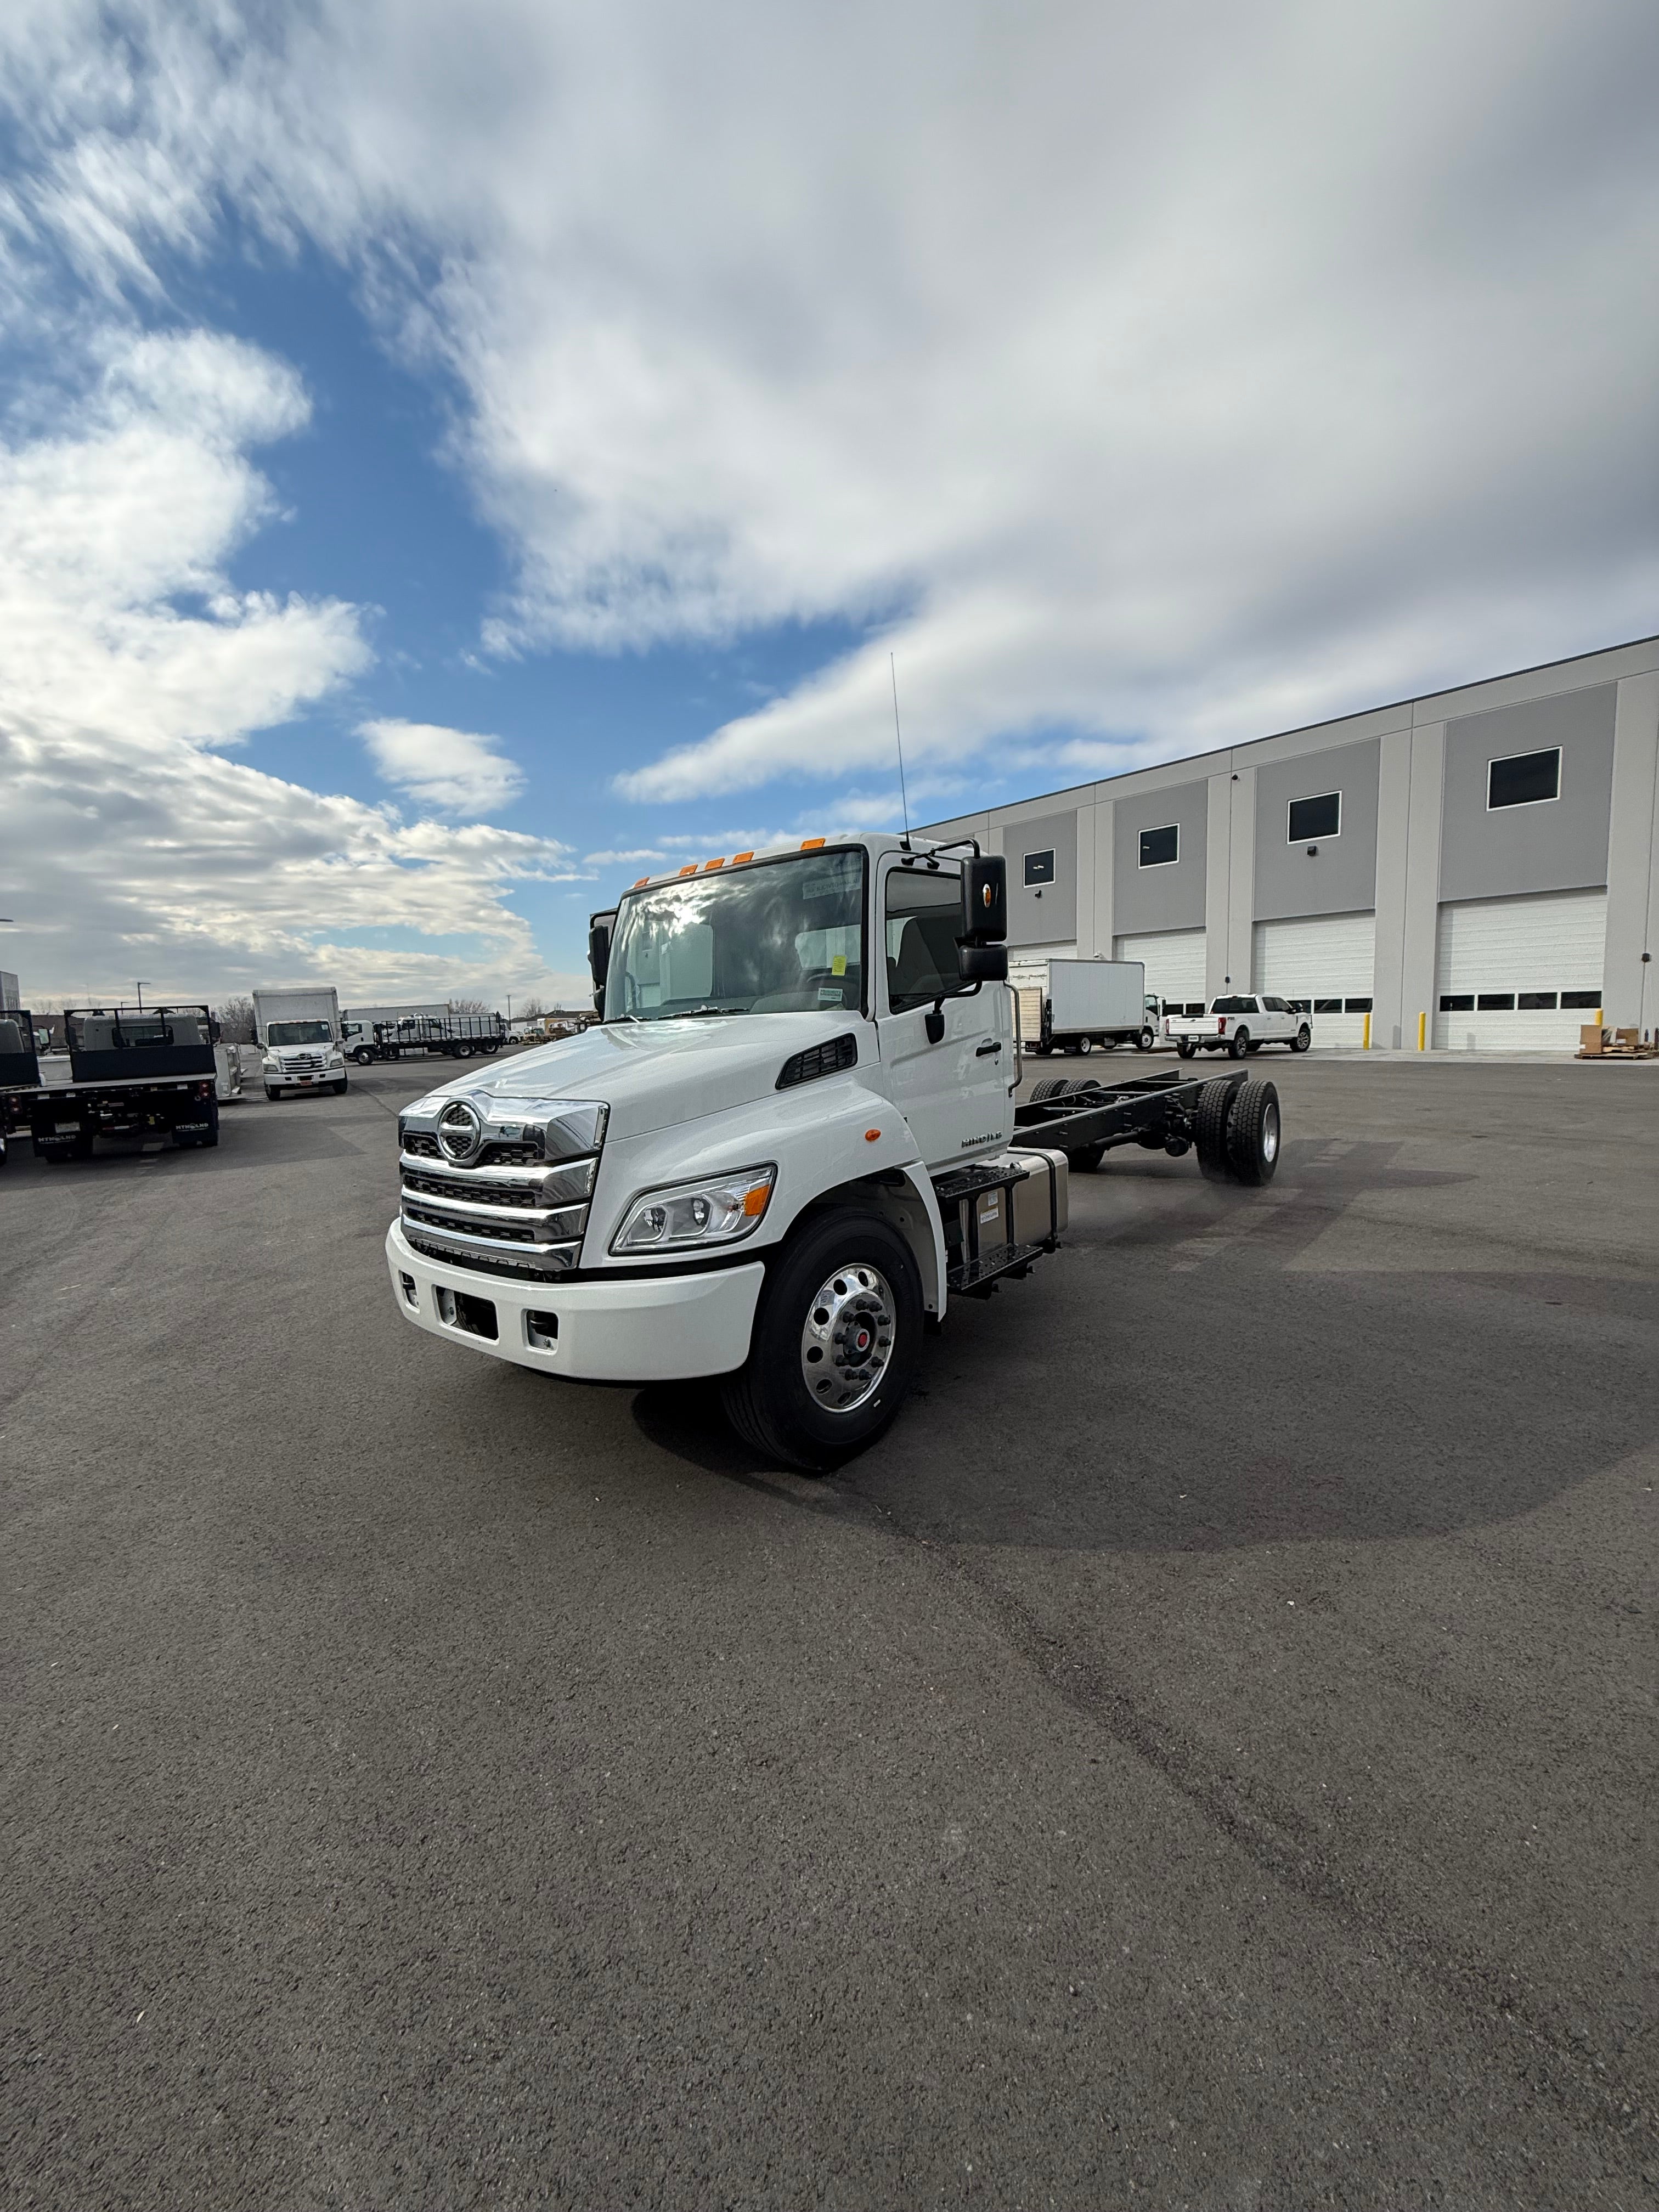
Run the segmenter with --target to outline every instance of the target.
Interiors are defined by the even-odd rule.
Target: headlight
[[[678,1185],[647,1193],[633,1201],[610,1248],[613,1254],[705,1246],[737,1241],[751,1232],[764,1216],[775,1180],[775,1167],[770,1164],[723,1176]]]

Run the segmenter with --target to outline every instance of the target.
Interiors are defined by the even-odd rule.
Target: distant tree
[[[523,1003],[520,1009],[520,1018],[526,1021],[538,1020],[543,1018],[545,1010],[538,996],[532,995]]]
[[[447,1004],[451,1014],[483,1014],[491,1011],[487,1002],[482,999],[474,997],[451,998]]]
[[[215,1010],[223,1041],[228,1043],[252,1043],[255,1039],[254,1014],[252,999],[246,996],[233,996],[222,1001]]]

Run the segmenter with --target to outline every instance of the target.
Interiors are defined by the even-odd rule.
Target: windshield
[[[325,1044],[332,1042],[332,1029],[326,1019],[309,1020],[272,1021],[267,1024],[267,1042],[272,1046],[289,1046]]]
[[[658,1019],[709,1012],[752,1013],[825,1009],[860,1010],[863,1003],[864,936],[863,853],[852,850],[811,853],[724,874],[704,874],[626,897],[621,908],[607,979],[605,1019]]]

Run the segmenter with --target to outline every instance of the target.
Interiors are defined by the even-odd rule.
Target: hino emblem
[[[441,1151],[453,1164],[470,1164],[482,1147],[483,1125],[477,1111],[467,1102],[456,1099],[445,1107],[439,1118],[436,1133]]]

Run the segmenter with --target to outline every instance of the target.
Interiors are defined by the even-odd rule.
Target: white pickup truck
[[[1277,1091],[1238,1073],[1206,1082],[1170,1068],[1115,1083],[1056,1081],[1022,1104],[1006,954],[1006,862],[977,851],[873,835],[707,862],[635,886],[589,933],[600,1024],[489,1070],[469,1070],[412,1102],[398,1116],[401,1208],[385,1240],[392,1294],[404,1320],[442,1340],[554,1376],[635,1384],[718,1376],[733,1425],[771,1461],[818,1473],[839,1464],[887,1430],[918,1370],[925,1328],[943,1323],[949,1301],[1022,1277],[1067,1225],[1068,1165],[1091,1170],[1116,1145],[1196,1155],[1206,1175],[1259,1185],[1273,1176],[1280,1147]]]
[[[1308,1012],[1294,1007],[1280,997],[1261,994],[1237,994],[1214,998],[1206,1015],[1164,1018],[1164,1034],[1176,1043],[1180,1057],[1190,1058],[1198,1051],[1223,1051],[1237,1060],[1267,1043],[1281,1043],[1294,1052],[1305,1052],[1312,1043],[1311,1017]]]

